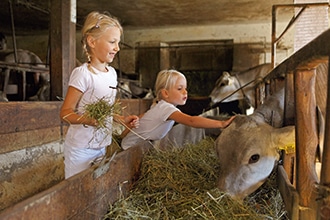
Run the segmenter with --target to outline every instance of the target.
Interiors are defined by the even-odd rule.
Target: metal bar
[[[279,37],[275,39],[275,43],[277,43],[284,35],[291,27],[296,21],[307,7],[305,5],[299,12],[296,16],[293,16],[289,23],[283,32],[281,33]]]
[[[8,62],[6,62],[0,61],[0,68],[9,69],[17,70],[19,71],[36,72],[45,72],[49,71],[49,68],[47,67],[42,67],[26,64],[6,63]]]
[[[15,62],[18,63],[17,49],[16,40],[15,28],[14,21],[13,10],[12,6],[12,2],[13,1],[9,0],[9,5],[11,18],[11,22],[12,34],[13,42],[14,54]]]
[[[299,17],[304,10],[308,7],[319,6],[329,6],[329,3],[310,3],[306,4],[283,4],[273,5],[272,8],[272,31],[271,54],[271,63],[273,68],[275,67],[276,57],[276,44],[290,28]],[[280,8],[281,7],[302,7],[303,9],[299,12],[297,16],[294,16],[291,20],[288,25],[282,33],[277,39],[276,36],[276,13],[278,8]]]

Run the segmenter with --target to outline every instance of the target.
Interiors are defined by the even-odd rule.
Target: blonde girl
[[[84,109],[86,105],[102,99],[108,100],[110,104],[114,103],[116,95],[117,77],[116,73],[113,67],[109,66],[120,49],[119,44],[123,30],[117,19],[106,14],[97,12],[91,12],[86,18],[82,31],[82,46],[87,58],[87,62],[76,68],[71,73],[66,96],[61,109],[60,114],[61,119],[70,124],[68,131],[65,138],[64,148],[65,178],[68,178],[86,169],[90,166],[90,162],[99,157],[105,155],[106,147],[112,142],[112,134],[110,133],[112,124],[112,116],[108,120],[108,127],[105,129],[95,129],[99,122],[95,119],[84,116]],[[128,126],[133,127],[138,125],[138,116],[129,116],[125,117],[119,116],[113,120],[121,121]]]
[[[142,142],[159,140],[165,136],[171,129],[175,122],[197,128],[225,128],[231,123],[234,118],[234,116],[225,121],[214,120],[198,116],[191,116],[180,111],[176,106],[185,104],[188,97],[186,77],[178,71],[174,70],[163,70],[158,73],[155,85],[155,92],[156,98],[154,103],[148,111],[140,118],[139,127],[131,129],[123,139],[121,145],[124,150],[135,145],[138,145]]]

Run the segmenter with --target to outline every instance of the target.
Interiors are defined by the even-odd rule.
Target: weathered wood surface
[[[63,127],[59,117],[61,102],[0,102],[0,140],[1,138],[0,147],[0,153],[8,152],[47,143],[61,139]]]
[[[61,102],[4,102],[0,104],[0,123],[1,125],[0,130],[0,134],[5,134],[24,131],[56,127],[61,125],[59,114]]]
[[[109,209],[109,204],[111,204],[127,193],[138,176],[143,155],[145,148],[135,147],[122,152],[118,153],[109,165],[106,161],[102,167],[104,171],[96,170],[97,166],[94,166],[89,169],[78,174],[66,180],[62,181],[58,184],[15,205],[6,209],[0,213],[0,219],[4,220],[45,219],[96,219],[102,219]]]
[[[293,220],[298,219],[299,213],[299,197],[298,193],[295,189],[295,188],[292,184],[290,179],[288,177],[287,172],[283,166],[279,165],[277,169],[278,170],[277,181],[278,188],[281,193],[282,198],[288,213],[288,217]]]
[[[299,204],[302,210],[299,214],[299,219],[316,219],[316,212],[317,208],[316,199],[317,195],[315,185],[318,181],[317,175],[315,169],[315,156],[318,143],[318,130],[315,122],[316,116],[315,84],[315,69],[311,69],[309,70],[297,70],[295,73],[295,92],[296,126],[296,163],[297,167],[296,188],[299,194]]]
[[[0,211],[52,186],[63,180],[64,176],[62,146],[68,124],[60,122],[59,114],[62,102],[7,102],[5,103],[0,103],[0,136],[1,140],[0,147],[0,164],[2,168],[0,174]],[[140,114],[146,111],[151,104],[151,100],[142,100],[133,99],[129,100],[122,100],[123,112],[125,115],[132,114]]]

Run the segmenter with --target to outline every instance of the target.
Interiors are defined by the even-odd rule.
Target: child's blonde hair
[[[156,98],[155,96],[155,101],[159,101],[163,99],[161,96],[161,93],[162,89],[170,90],[175,84],[178,78],[181,77],[185,78],[185,76],[180,72],[176,70],[170,69],[172,70],[163,70],[158,73],[155,84],[155,92]]]
[[[95,11],[90,13],[86,17],[84,25],[82,29],[82,39],[81,41],[83,49],[88,60],[89,63],[90,61],[90,48],[87,42],[87,36],[91,36],[97,39],[98,38],[105,32],[106,32],[109,27],[118,27],[122,35],[123,33],[123,29],[117,18],[116,18],[112,16],[108,13],[100,13]]]

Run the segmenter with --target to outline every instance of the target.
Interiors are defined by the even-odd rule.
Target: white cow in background
[[[231,74],[227,72],[223,72],[223,73],[216,82],[215,87],[212,91],[210,95],[211,100],[213,105],[220,102],[225,103],[234,101],[239,100],[246,100],[251,107],[255,107],[255,87],[257,83],[261,80],[269,73],[272,68],[271,64],[267,63],[266,64],[262,64],[244,71],[235,74]]]
[[[15,60],[15,52],[12,50],[0,50],[0,61],[7,63],[11,63],[15,64],[16,62],[20,64],[26,64],[40,67],[45,68],[45,66],[37,55],[31,52],[31,51],[19,49],[16,54],[17,54],[17,60]],[[49,100],[50,83],[49,82],[50,77],[49,76],[49,70],[44,72],[36,72],[32,73],[32,79],[29,84],[31,87],[31,91],[34,94],[29,94],[32,96],[37,95],[37,99],[45,101],[45,100]],[[8,68],[4,68],[3,72],[1,73],[0,80],[2,84],[0,88],[2,88],[1,101],[8,101],[7,96],[8,87],[10,80],[10,74],[12,70]],[[40,88],[42,92],[37,93]],[[26,74],[27,78],[31,75]],[[21,100],[24,101],[26,100]]]
[[[153,99],[154,97],[152,89],[148,88],[143,88],[140,84],[138,80],[133,80],[125,78],[118,78],[118,97],[122,99],[130,99],[134,98],[143,99]]]

